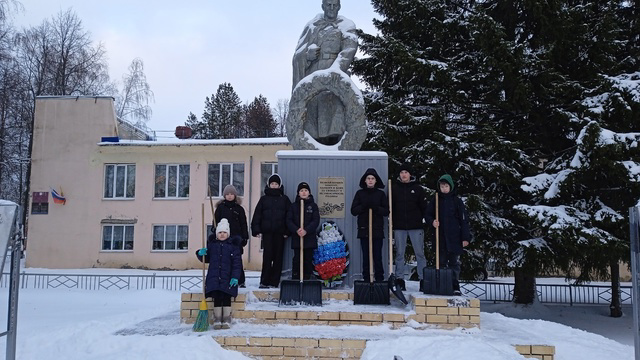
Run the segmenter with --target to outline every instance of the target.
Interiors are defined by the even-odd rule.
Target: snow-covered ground
[[[180,292],[157,290],[124,291],[112,290],[70,290],[54,289],[44,290],[24,289],[20,291],[17,358],[26,360],[59,359],[155,359],[248,359],[239,353],[223,349],[210,338],[220,332],[192,333],[190,325],[179,323]],[[235,324],[226,335],[250,331],[255,334],[300,335],[316,336],[321,333],[341,338],[346,333],[362,333],[376,341],[369,341],[362,358],[370,360],[379,359],[392,360],[394,355],[401,355],[404,360],[428,358],[433,360],[461,358],[482,360],[487,359],[525,359],[510,345],[515,344],[544,344],[556,346],[556,360],[578,359],[582,360],[601,359],[632,360],[634,356],[631,307],[625,309],[625,316],[618,319],[609,318],[607,306],[579,306],[535,305],[527,307],[517,307],[511,304],[481,303],[481,329],[445,331],[441,330],[391,329],[385,326],[306,327],[301,332],[300,327]],[[5,330],[8,290],[4,287],[0,292],[0,330]],[[0,358],[4,357],[5,339],[0,340]],[[248,287],[256,286],[258,279],[252,276],[248,280]],[[93,272],[114,274],[113,270],[91,270]],[[86,273],[87,269],[77,270]]]

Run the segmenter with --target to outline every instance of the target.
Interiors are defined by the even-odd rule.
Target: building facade
[[[79,268],[102,267],[114,268],[187,269],[201,266],[193,253],[202,246],[203,227],[202,210],[204,206],[204,223],[210,226],[212,219],[209,197],[209,190],[214,204],[221,199],[222,189],[230,183],[236,186],[249,222],[269,176],[277,170],[276,151],[291,149],[286,138],[211,140],[173,139],[159,140],[143,135],[116,119],[113,97],[38,97],[36,103],[30,185],[31,195],[28,218],[26,263],[28,267],[59,268]],[[244,253],[245,269],[260,270],[262,258],[259,238],[252,238]]]

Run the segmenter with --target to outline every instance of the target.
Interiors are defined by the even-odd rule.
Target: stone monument
[[[336,150],[359,150],[366,137],[366,124],[363,95],[350,78],[349,67],[354,58],[358,45],[355,24],[350,20],[338,15],[340,8],[340,0],[322,0],[323,13],[319,14],[307,23],[298,42],[293,58],[293,87],[286,124],[287,134],[290,143],[295,150],[331,149]]]
[[[363,253],[357,235],[357,220],[351,213],[351,204],[355,193],[359,188],[360,179],[367,169],[373,167],[383,179],[387,178],[388,156],[385,152],[359,151],[366,137],[366,124],[363,95],[350,78],[349,68],[357,50],[358,45],[355,25],[352,21],[338,15],[341,0],[322,0],[323,12],[307,23],[298,42],[293,59],[293,88],[286,125],[288,139],[294,150],[282,150],[277,152],[279,174],[286,185],[285,191],[291,200],[296,198],[296,184],[304,181],[308,183],[320,209],[321,221],[332,221],[342,232],[349,249],[348,270],[343,279],[344,286],[351,286],[354,280],[361,279]],[[285,247],[284,264],[285,278],[290,275],[292,254],[289,238]],[[383,258],[388,258],[388,250],[383,246]]]

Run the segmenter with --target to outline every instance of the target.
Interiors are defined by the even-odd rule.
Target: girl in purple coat
[[[219,221],[216,230],[216,234],[211,234],[208,239],[207,248],[202,248],[197,251],[197,256],[200,261],[208,262],[209,266],[206,278],[205,287],[205,296],[213,298],[214,304],[213,314],[214,316],[214,329],[229,329],[231,320],[231,297],[236,297],[238,292],[238,280],[242,272],[242,260],[239,246],[237,246],[238,240],[229,237],[229,222],[224,218]]]

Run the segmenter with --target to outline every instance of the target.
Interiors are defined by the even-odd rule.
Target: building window
[[[32,195],[31,214],[48,214],[48,206],[49,192],[33,192]]]
[[[236,189],[239,196],[244,196],[244,163],[222,163],[218,164],[209,164],[208,169],[208,182],[212,197],[220,197],[225,186],[232,184]]]
[[[103,251],[132,251],[134,244],[134,225],[103,225],[102,248]]]
[[[267,184],[269,177],[273,174],[277,173],[278,169],[278,163],[261,163],[261,189],[265,188],[268,184]]]
[[[120,199],[135,198],[135,172],[136,168],[135,164],[107,164],[105,167],[105,175],[104,198],[113,199]]]
[[[154,225],[153,230],[153,250],[188,250],[188,225]]]
[[[154,198],[188,198],[189,194],[190,170],[190,164],[163,164],[161,165],[155,165],[155,181]]]

